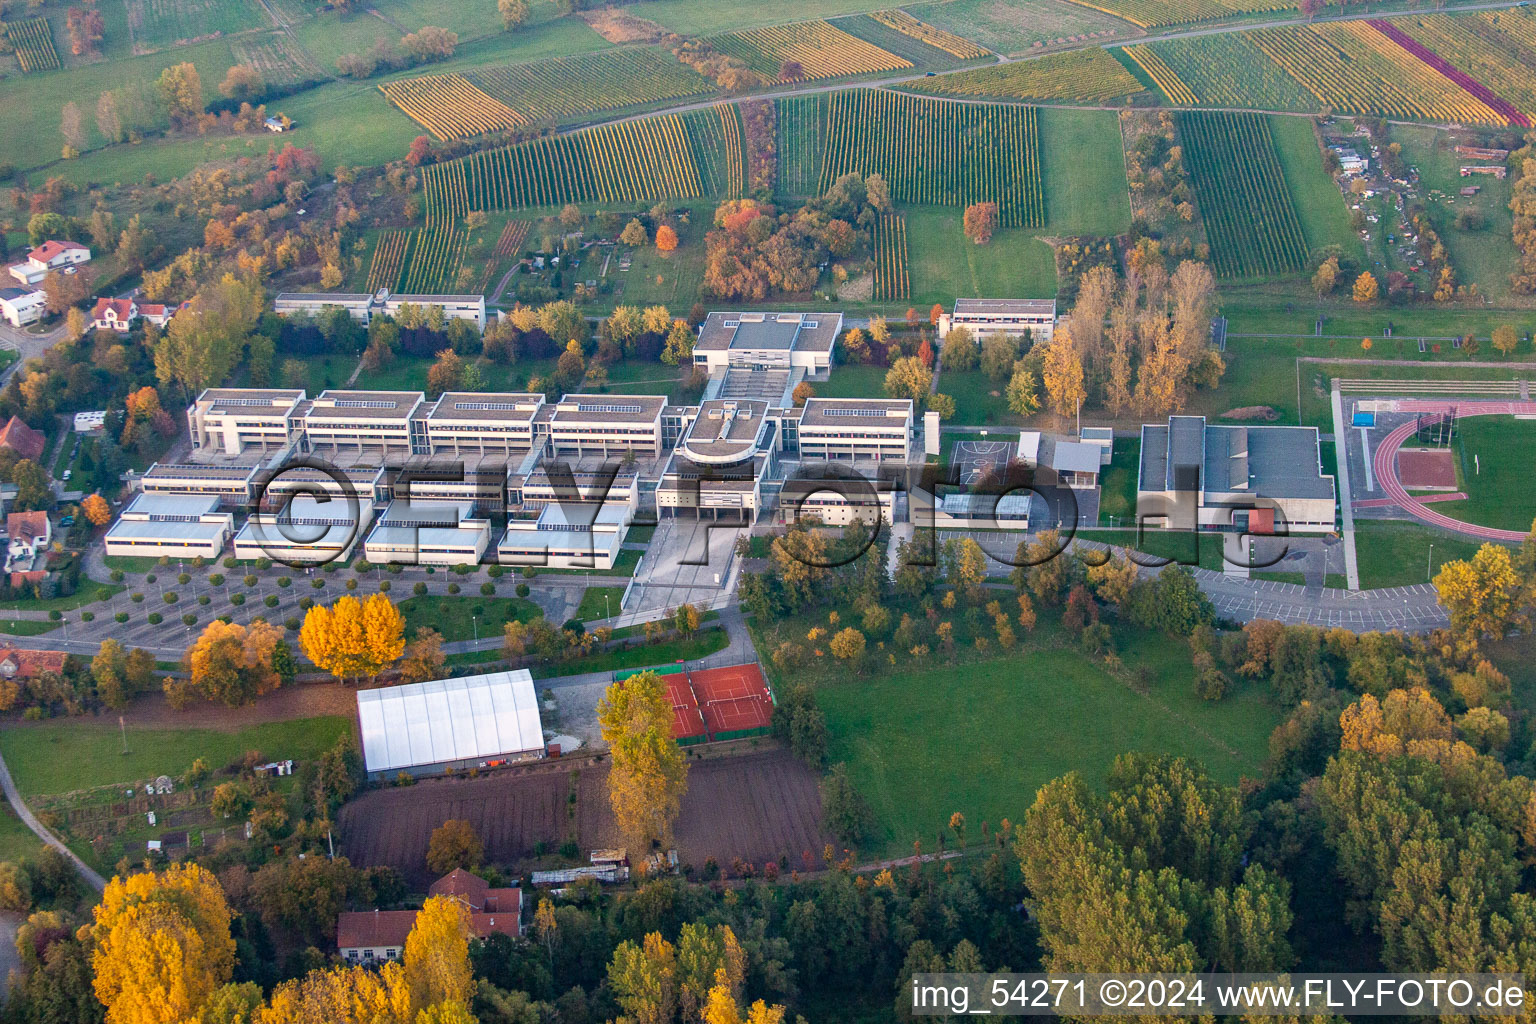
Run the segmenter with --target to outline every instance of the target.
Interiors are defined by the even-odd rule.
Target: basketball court
[[[959,468],[961,484],[974,485],[1003,467],[1015,456],[1018,446],[1017,441],[965,440],[956,442],[952,450],[951,463]]]
[[[1457,487],[1454,454],[1447,448],[1434,449],[1402,449],[1397,454],[1398,481],[1409,490],[1433,490],[1454,491]]]

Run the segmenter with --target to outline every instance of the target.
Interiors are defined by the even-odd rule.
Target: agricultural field
[[[995,52],[1013,54],[1050,46],[1060,46],[1126,36],[1137,31],[1128,22],[1063,0],[1036,0],[1027,4],[1016,0],[938,0],[905,9],[912,15],[937,28],[970,40]]]
[[[1279,67],[1243,33],[1223,33],[1165,41],[1134,47],[1135,57],[1147,51],[1174,76],[1176,82],[1166,84],[1144,63],[1149,73],[1173,102],[1223,107],[1253,107],[1269,110],[1308,111],[1318,108],[1317,100]],[[1185,89],[1189,96],[1175,97]]]
[[[431,214],[455,221],[470,210],[496,210],[557,205],[569,202],[635,202],[665,198],[694,198],[701,194],[699,174],[683,121],[675,114],[605,125],[568,135],[545,137],[510,147],[477,153],[456,161],[424,169],[423,181],[427,207]]]
[[[269,87],[286,88],[305,81],[322,80],[327,74],[284,32],[275,32],[266,36],[247,36],[230,42],[235,61],[255,68]]]
[[[699,176],[701,194],[733,198],[741,196],[745,189],[745,169],[742,152],[742,129],[738,109],[735,104],[723,103],[702,111],[692,111],[682,116]]]
[[[1366,22],[1341,22],[1328,24],[1256,30],[1248,34],[1253,43],[1317,98],[1318,102],[1342,112],[1391,117],[1502,125],[1509,123],[1505,117],[1428,66],[1410,58],[1400,45]]]
[[[905,301],[910,298],[911,286],[908,265],[908,250],[905,218],[899,213],[885,214],[876,222],[873,233],[874,259],[874,300],[879,301]]]
[[[1101,47],[1052,53],[1037,58],[928,79],[906,86],[912,90],[930,94],[992,99],[1058,100],[1099,103],[1120,99],[1145,90],[1142,84],[1117,60]]]
[[[527,118],[480,90],[463,75],[455,73],[392,81],[378,86],[387,99],[440,140],[445,141],[513,128],[529,123]]]
[[[852,35],[825,21],[809,21],[746,30],[708,38],[708,42],[718,51],[738,58],[767,80],[805,81],[911,68],[912,62]],[[799,72],[786,79],[782,78],[781,69],[791,63],[799,66]]]
[[[530,222],[516,219],[509,219],[499,236],[493,252],[494,256],[500,258],[519,258],[522,252],[530,229]]]
[[[1309,118],[1276,114],[1267,117],[1286,183],[1303,230],[1309,252],[1336,245],[1341,251],[1358,262],[1365,259],[1364,247],[1358,234],[1351,226],[1348,210],[1338,186],[1325,169],[1313,124]]]
[[[605,765],[551,762],[530,770],[514,769],[477,778],[429,780],[412,787],[375,789],[344,806],[338,816],[339,844],[356,863],[390,864],[421,885],[433,878],[424,861],[430,831],[447,819],[467,819],[482,839],[489,862],[518,864],[534,856],[536,846],[551,849],[573,839],[582,850],[619,844],[607,795]],[[821,834],[816,775],[786,752],[777,751],[691,762],[688,787],[674,831],[680,858],[697,869],[710,857],[725,865],[737,858],[758,863],[785,855],[798,864],[803,851],[819,852],[826,838]]]
[[[1536,76],[1532,72],[1532,60],[1536,60],[1536,53],[1521,36],[1520,30],[1524,25],[1532,43],[1536,43],[1536,23],[1526,11],[1509,11],[1457,17],[1441,14],[1393,20],[1392,25],[1501,99],[1508,101],[1512,111],[1501,111],[1515,123],[1529,123],[1531,111],[1536,111]]]
[[[831,25],[881,49],[886,52],[911,62],[914,68],[942,70],[963,66],[968,63],[989,59],[990,55],[983,51],[980,57],[963,58],[956,55],[951,50],[926,41],[868,15],[854,15],[830,21]],[[966,42],[955,37],[959,44]],[[972,45],[973,50],[981,49]]]
[[[370,263],[365,290],[372,294],[383,288],[395,290],[400,280],[407,252],[414,232],[405,230],[383,231],[376,244]]]
[[[1267,118],[1261,115],[1222,113],[1180,113],[1177,124],[1185,152],[1185,159],[1212,247],[1213,264],[1219,277],[1242,278],[1301,272],[1305,265],[1309,249],[1276,150]]]
[[[124,0],[127,13],[127,25],[135,54],[148,53],[202,39],[231,35],[253,29],[274,27],[258,0]]]
[[[1174,104],[1193,105],[1199,101],[1194,93],[1166,63],[1146,44],[1123,48],[1123,53],[1132,60],[1162,93]]]
[[[427,226],[415,232],[399,291],[408,294],[439,294],[452,293],[458,290],[456,282],[468,244],[468,232],[455,227],[452,221]]]
[[[54,45],[48,20],[41,18],[32,18],[9,23],[5,28],[6,39],[13,46],[23,72],[30,73],[41,71],[55,70],[61,67],[60,59]]]
[[[900,9],[890,9],[871,13],[869,17],[878,22],[930,45],[937,47],[958,58],[966,60],[982,58],[989,55],[989,51],[965,38],[945,31],[927,23]]]
[[[810,196],[816,194],[819,184],[826,119],[827,100],[823,93],[810,96],[775,99],[778,141],[777,154],[778,161],[777,182],[780,193],[787,196]]]
[[[1073,3],[1119,17],[1144,29],[1184,25],[1223,19],[1245,14],[1293,10],[1296,4],[1282,0],[1067,0]]]
[[[382,83],[380,90],[395,105],[442,140],[461,138],[542,121],[557,122],[598,112],[630,108],[706,94],[714,89],[706,79],[660,50],[652,48],[628,48],[515,65],[473,68],[466,72],[424,76]]]
[[[830,94],[820,191],[825,191],[842,173],[881,173],[887,181],[892,199],[900,203],[963,206],[986,201],[998,202],[1002,226],[1036,225],[1044,220],[1044,194],[1041,182],[1038,113],[1031,107],[961,103],[883,91],[851,90]]]

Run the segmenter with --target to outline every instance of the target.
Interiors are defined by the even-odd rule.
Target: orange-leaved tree
[[[111,519],[111,510],[108,501],[98,493],[93,493],[85,498],[81,503],[81,512],[90,523],[96,526],[103,526]]]
[[[199,865],[174,866],[162,873],[139,873],[125,879],[113,878],[94,911],[92,967],[94,991],[107,1010],[107,1024],[191,1024],[212,992],[231,977],[236,946],[230,934],[231,913],[216,877]]]
[[[378,592],[363,602],[347,594],[328,607],[317,605],[310,609],[300,630],[300,642],[306,656],[317,665],[342,680],[373,676],[400,657],[405,646],[403,617],[393,602],[384,594]]]

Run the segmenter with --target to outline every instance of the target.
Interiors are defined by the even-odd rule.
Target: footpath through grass
[[[0,733],[0,749],[19,789],[25,795],[51,795],[119,783],[126,785],[163,775],[178,777],[186,772],[196,758],[202,757],[215,771],[255,750],[272,759],[310,760],[352,731],[352,719],[340,715],[262,724],[232,733],[206,729],[127,729],[128,754],[123,754],[123,736],[116,724],[69,719],[9,728]]]
[[[1281,718],[1256,686],[1240,684],[1236,693],[1217,703],[1202,702],[1191,691],[1188,648],[1183,642],[1159,634],[1119,632],[1116,644],[1128,666],[1147,665],[1154,679],[1146,693],[1137,692],[1127,680],[1072,648],[1026,648],[1009,656],[969,663],[960,671],[949,665],[875,673],[817,687],[818,700],[827,720],[833,762],[844,761],[878,819],[872,841],[889,853],[909,849],[914,838],[930,842],[956,810],[972,822],[1021,821],[1040,785],[1070,771],[1079,771],[1097,785],[1117,754],[1137,750],[1168,752],[1197,758],[1218,779],[1229,784],[1258,773],[1270,734]]]

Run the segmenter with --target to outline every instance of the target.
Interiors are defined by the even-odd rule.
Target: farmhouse
[[[528,669],[515,670],[361,691],[356,695],[365,767],[370,780],[392,779],[399,773],[424,776],[471,768],[491,767],[513,761],[544,757],[545,745],[533,681]]]
[[[842,313],[738,313],[712,312],[706,317],[693,350],[694,365],[712,374],[730,367],[760,370],[802,370],[806,378],[825,380],[830,370],[833,344],[842,327]]]
[[[30,251],[26,260],[9,267],[11,276],[25,286],[31,287],[41,282],[49,272],[79,265],[91,261],[91,251],[88,247],[71,241],[48,240]]]
[[[191,558],[197,557],[216,558],[223,550],[233,531],[233,513],[219,510],[221,499],[215,495],[186,495],[142,493],[135,497],[108,531],[105,538],[106,554],[116,556]]]
[[[1035,344],[1046,344],[1051,340],[1056,320],[1056,301],[1052,299],[985,299],[957,298],[952,311],[940,314],[937,334],[942,341],[956,327],[966,327],[979,342],[992,335],[1029,336]]]
[[[16,329],[38,321],[42,318],[46,310],[46,296],[43,291],[30,288],[8,287],[0,287],[0,318]]]
[[[444,896],[457,900],[468,910],[469,924],[475,936],[482,939],[494,932],[516,937],[521,934],[522,894],[520,888],[493,888],[484,880],[462,869],[457,869],[429,886],[428,897]],[[338,955],[347,963],[363,963],[399,959],[418,912],[414,910],[390,911],[341,912],[337,920]]]
[[[1137,491],[1137,517],[1140,522],[1180,529],[1211,527],[1265,533],[1279,528],[1303,532],[1331,532],[1335,523],[1335,479],[1323,472],[1317,428],[1309,427],[1269,426],[1209,426],[1203,416],[1171,416],[1167,425],[1143,425]]]

